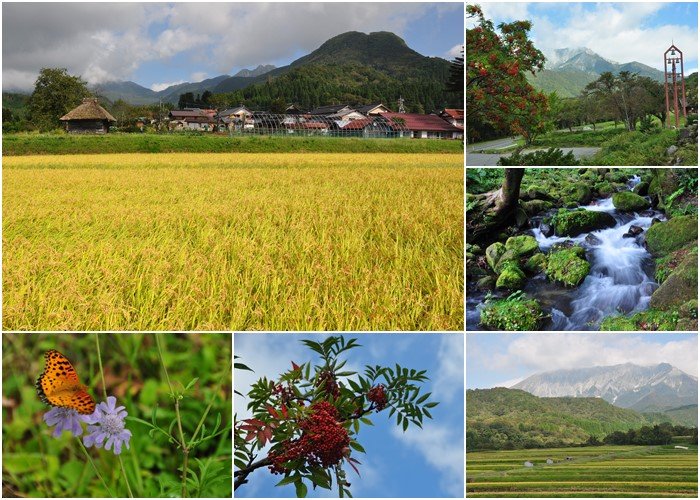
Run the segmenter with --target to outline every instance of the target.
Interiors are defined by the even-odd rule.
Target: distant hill
[[[157,92],[130,81],[124,81],[110,82],[93,86],[92,89],[96,94],[103,96],[112,102],[121,99],[133,105],[151,104],[161,101],[165,102],[178,103],[179,95],[187,92],[191,92],[196,95],[202,93],[206,90],[212,91],[221,81],[229,78],[229,75],[222,75],[217,77],[204,80],[200,82],[190,83],[188,82],[170,86],[161,91]]]
[[[466,390],[467,449],[509,449],[568,446],[585,443],[591,435],[600,439],[615,431],[625,431],[663,422],[685,423],[663,414],[642,414],[633,410],[616,407],[600,398],[586,397],[553,397],[541,398],[519,389],[496,388],[480,390]]]
[[[628,71],[663,83],[663,72],[638,62],[618,63],[604,58],[586,47],[557,49],[547,58],[546,68],[535,76],[528,75],[528,79],[534,87],[547,93],[556,92],[562,97],[573,97],[578,95],[585,86],[604,72],[610,72],[617,74],[622,71]]]
[[[661,412],[679,407],[698,403],[698,378],[689,375],[667,363],[662,363],[652,366],[640,366],[628,363],[618,365],[559,370],[533,375],[517,384],[512,388],[521,389],[541,397],[558,397],[562,396],[583,397],[597,397],[623,408],[629,408],[642,412]]]
[[[246,78],[256,77],[264,74],[276,68],[276,66],[272,65],[258,65],[255,69],[251,70],[247,69],[243,69],[237,72],[233,77],[248,77]]]

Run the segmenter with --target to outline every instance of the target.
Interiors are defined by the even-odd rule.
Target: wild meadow
[[[7,330],[453,330],[463,328],[462,242],[463,238],[463,158],[461,154],[170,154],[118,154],[3,157],[3,328]]]
[[[231,478],[231,337],[227,334],[129,334],[109,333],[5,334],[2,339],[3,435],[3,457],[2,466],[3,496],[98,498],[103,497],[231,497]],[[70,361],[84,389],[98,403],[94,415],[80,415],[69,409],[51,407],[40,400],[34,383],[45,369],[44,352],[57,350]],[[57,395],[48,391],[48,399],[55,399]],[[54,373],[59,381],[67,375]],[[70,385],[68,393],[77,390]]]

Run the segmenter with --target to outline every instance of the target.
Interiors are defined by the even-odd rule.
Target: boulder
[[[633,238],[637,236],[643,232],[643,228],[639,227],[641,226],[631,225],[627,233],[623,234],[623,238]]]
[[[480,319],[482,325],[493,330],[508,331],[533,331],[539,329],[545,316],[538,302],[532,299],[520,300],[513,300],[503,299],[488,302],[481,312]]]
[[[532,216],[545,212],[553,207],[553,205],[551,202],[537,199],[535,200],[521,202],[521,206],[527,215]]]
[[[545,270],[547,265],[547,258],[544,254],[540,253],[536,253],[529,258],[526,262],[523,267],[526,272],[533,274],[537,274]]]
[[[516,225],[519,228],[527,227],[529,221],[527,213],[522,209],[518,208],[515,213],[515,217]]]
[[[649,209],[648,210],[644,210],[638,213],[642,217],[654,217],[655,213],[653,210]]]
[[[500,274],[507,263],[512,262],[517,264],[519,259],[519,255],[515,250],[511,249],[507,249],[503,254],[495,266],[495,270],[496,274]]]
[[[499,261],[502,256],[506,251],[505,245],[499,242],[495,242],[487,248],[485,253],[487,262],[492,269],[496,272],[496,267]]]
[[[591,246],[597,246],[601,244],[602,240],[590,232],[586,237],[585,240],[586,243]]]
[[[559,236],[577,236],[583,233],[616,226],[616,220],[609,213],[585,210],[565,211],[559,211],[552,219],[555,234]]]
[[[648,193],[649,187],[649,183],[647,182],[642,181],[635,185],[633,189],[633,192],[641,196],[646,196]]]
[[[477,289],[481,291],[489,291],[494,290],[496,283],[496,278],[493,276],[487,276],[478,280],[476,284]]]
[[[697,291],[698,281],[697,256],[691,253],[687,256],[661,285],[651,296],[650,307],[661,310],[669,310],[680,306],[689,301],[698,299]]]
[[[466,244],[465,250],[467,253],[471,253],[475,255],[479,255],[483,254],[483,252],[479,246],[474,244]]]
[[[646,245],[649,252],[655,256],[661,256],[680,248],[686,244],[693,241],[697,241],[698,235],[697,229],[698,221],[697,215],[692,215],[675,217],[666,222],[654,224],[646,231]]]
[[[568,194],[564,198],[565,203],[574,203],[580,205],[586,205],[590,203],[593,199],[593,195],[591,189],[587,185],[583,184],[578,184],[573,186],[569,189]]]
[[[675,154],[678,150],[678,147],[674,145],[672,145],[667,148],[666,153],[667,156],[671,156]]]
[[[525,235],[509,237],[505,244],[506,250],[512,250],[516,253],[518,257],[525,257],[531,255],[536,252],[539,248],[537,241],[533,236]]]
[[[552,225],[548,223],[542,222],[540,225],[540,230],[542,234],[543,235],[548,238],[554,235],[554,229]]]
[[[637,212],[641,210],[647,209],[650,207],[650,203],[644,198],[630,191],[624,191],[613,194],[612,198],[613,204],[617,210],[625,212]]]
[[[574,287],[579,285],[583,281],[590,271],[590,265],[583,257],[586,251],[580,247],[572,247],[572,248],[549,253],[546,273],[549,279]]]
[[[524,287],[526,280],[525,274],[515,262],[506,262],[496,282],[496,288],[504,288],[510,290],[518,290]]]

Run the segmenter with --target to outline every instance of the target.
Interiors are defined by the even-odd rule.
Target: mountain
[[[556,91],[561,97],[573,97],[579,94],[587,84],[596,79],[604,72],[609,72],[616,74],[622,71],[628,71],[663,83],[663,72],[638,62],[618,63],[604,58],[586,47],[556,49],[548,55],[545,69],[534,76],[528,74],[528,79],[533,86],[548,93]]]
[[[262,75],[276,68],[276,66],[272,65],[258,65],[254,70],[244,69],[241,70],[234,75],[234,77],[247,77],[245,78],[256,77]]]
[[[230,102],[244,102],[249,106],[268,109],[278,100],[295,103],[305,108],[341,103],[367,103],[379,101],[392,106],[400,97],[404,97],[408,111],[430,112],[440,107],[461,107],[461,103],[444,91],[445,83],[449,77],[450,63],[444,59],[424,56],[408,47],[404,40],[392,33],[384,32],[365,33],[349,32],[331,38],[311,53],[296,60],[287,66],[277,68],[257,77],[250,78],[232,77],[223,81],[214,89],[214,93],[228,93]]]
[[[98,95],[103,97],[113,102],[120,99],[135,105],[150,104],[158,101],[158,97],[157,93],[136,83],[129,81],[115,81],[93,86],[91,90]]]
[[[661,412],[688,405],[696,405],[698,401],[698,378],[689,375],[667,363],[650,366],[641,366],[628,363],[618,365],[560,370],[533,375],[512,387],[523,390],[540,397],[592,397],[601,398],[619,407],[632,409],[642,412]]]
[[[467,431],[467,448],[500,449],[506,441],[511,448],[552,447],[574,445],[584,443],[591,435],[601,438],[615,431],[625,431],[669,419],[665,418],[650,418],[635,411],[614,406],[599,398],[573,398],[569,397],[541,398],[520,389],[495,388],[482,390],[467,390],[466,397]]]
[[[231,77],[228,75],[221,75],[216,77],[193,83],[183,83],[169,87],[157,93],[158,98],[165,102],[177,103],[179,99],[180,94],[191,92],[195,95],[200,94],[207,90],[214,93],[214,89],[223,81]]]

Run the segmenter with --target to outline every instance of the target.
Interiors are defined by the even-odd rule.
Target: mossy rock
[[[519,256],[517,252],[513,249],[507,249],[503,254],[496,265],[494,271],[495,269],[496,274],[500,274],[503,270],[504,266],[509,263],[513,263],[517,264],[519,260]]]
[[[679,186],[678,184],[678,180],[672,169],[652,169],[652,179],[649,185],[649,195],[653,195],[658,196],[661,207],[663,204],[663,199],[677,190]]]
[[[525,274],[515,262],[506,262],[496,282],[496,288],[503,288],[514,291],[517,290],[522,289],[526,283],[526,278]]]
[[[585,210],[567,211],[560,210],[552,219],[552,223],[556,236],[577,236],[583,233],[616,226],[616,220],[609,213]]]
[[[698,248],[696,243],[693,242],[662,257],[656,259],[656,264],[655,279],[659,284],[663,283],[686,257],[691,254],[697,257],[697,252]]]
[[[613,171],[606,173],[604,176],[605,179],[612,183],[626,183],[630,177],[630,175],[624,172],[617,170],[613,170]]]
[[[522,300],[515,300],[503,299],[488,303],[481,311],[481,324],[488,328],[495,330],[506,331],[531,331],[539,329],[545,316],[538,302],[532,299]]]
[[[523,267],[525,271],[534,274],[545,271],[547,264],[547,257],[542,253],[536,253],[527,260]]]
[[[617,192],[612,196],[613,204],[617,210],[624,212],[638,212],[646,209],[650,207],[650,203],[643,197],[629,191]]]
[[[649,188],[649,183],[644,181],[642,181],[638,183],[638,184],[634,186],[633,191],[634,193],[639,195],[641,196],[645,196],[648,194]]]
[[[580,285],[588,274],[590,270],[590,264],[580,254],[586,251],[579,247],[572,247],[572,248],[551,253],[548,255],[546,273],[549,279],[574,287]]]
[[[485,276],[477,281],[476,286],[478,290],[485,291],[490,291],[495,289],[496,282],[496,278],[493,276]]]
[[[499,261],[502,256],[506,251],[505,245],[499,242],[495,242],[487,248],[485,253],[487,262],[492,269],[496,272],[496,267]]]
[[[553,207],[552,203],[548,201],[535,199],[535,200],[521,202],[522,209],[530,216],[533,216],[545,212]]]
[[[618,315],[605,318],[601,323],[600,328],[601,331],[672,331],[678,329],[678,313],[650,309],[630,316]]]
[[[536,239],[533,236],[525,235],[520,236],[515,236],[508,239],[505,244],[506,250],[512,250],[516,253],[518,257],[525,257],[531,255],[540,249]]]
[[[578,184],[569,188],[568,194],[564,196],[564,201],[567,203],[573,202],[579,205],[586,205],[590,203],[593,198],[593,194],[590,188],[583,184]]]
[[[689,254],[652,295],[650,305],[653,308],[665,311],[678,307],[691,300],[697,300],[698,273],[697,264],[697,256]]]
[[[683,216],[677,217],[665,222],[655,224],[648,229],[646,233],[646,243],[648,251],[655,256],[662,256],[680,248],[690,242],[697,242],[698,235],[697,230],[698,219],[696,214],[695,216]]]
[[[602,181],[604,182],[599,182],[594,185],[594,188],[598,194],[602,197],[610,196],[612,194],[616,191],[612,184],[607,181]]]
[[[466,244],[465,250],[467,253],[471,253],[475,255],[479,255],[483,254],[483,252],[481,248],[477,245],[473,244]]]
[[[679,317],[682,318],[687,318],[698,319],[698,299],[693,299],[681,305],[678,309]]]

